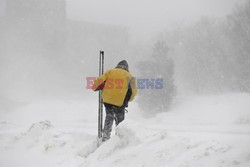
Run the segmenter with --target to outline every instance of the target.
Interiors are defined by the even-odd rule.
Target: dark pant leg
[[[117,108],[117,110],[115,112],[115,118],[116,126],[118,126],[120,122],[121,123],[125,118],[125,110],[122,108]]]
[[[102,140],[105,141],[109,139],[111,134],[113,122],[115,118],[114,115],[114,109],[111,107],[106,107],[106,116],[104,126],[103,132],[103,136]]]

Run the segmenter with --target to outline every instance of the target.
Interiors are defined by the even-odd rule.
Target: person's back
[[[132,83],[130,83],[133,77],[130,73],[122,69],[117,68],[113,69],[112,69],[107,72],[107,77],[103,91],[102,96],[104,103],[112,104],[113,105],[118,106],[122,106],[124,102],[125,97],[128,90],[128,85]]]
[[[103,132],[103,141],[105,141],[110,138],[110,134],[112,129],[113,121],[114,119],[117,125],[122,121],[124,120],[125,107],[127,107],[129,101],[132,101],[137,93],[136,84],[132,75],[129,73],[127,61],[123,60],[116,66],[116,68],[109,70],[104,74],[98,78],[97,79],[94,84],[92,88],[94,90],[96,90],[103,89],[102,96],[103,101],[106,108],[106,117]]]

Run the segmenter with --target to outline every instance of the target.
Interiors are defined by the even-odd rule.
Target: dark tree
[[[228,28],[229,26],[228,35],[232,43],[232,47],[233,49],[231,55],[233,62],[231,66],[231,70],[232,69],[234,73],[234,77],[232,77],[233,88],[237,91],[246,92],[250,92],[250,38],[250,1],[248,0],[245,5],[239,6],[238,6],[234,12],[230,15],[228,17]]]
[[[165,42],[159,41],[155,44],[152,55],[150,60],[140,62],[138,66],[141,77],[146,79],[144,83],[146,89],[141,89],[139,95],[138,101],[141,108],[146,112],[151,115],[156,112],[160,112],[168,110],[174,97],[176,93],[176,88],[174,84],[174,64],[172,60],[169,56],[169,49]],[[152,82],[154,81],[155,86],[151,88]],[[163,83],[161,88],[159,82]]]

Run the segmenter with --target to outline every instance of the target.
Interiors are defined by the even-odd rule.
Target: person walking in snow
[[[133,100],[137,93],[136,83],[132,75],[130,74],[128,64],[126,60],[122,60],[124,61],[119,62],[117,66],[113,69],[108,70],[108,71],[101,76],[97,78],[92,87],[93,91],[102,90],[102,97],[106,111],[106,116],[104,125],[102,141],[105,141],[109,139],[111,134],[113,123],[114,119],[115,120],[116,126],[120,123],[125,119],[125,107],[128,107],[128,102]]]

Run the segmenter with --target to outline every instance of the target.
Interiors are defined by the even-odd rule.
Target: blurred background
[[[105,69],[113,68],[121,60],[127,60],[132,74],[137,77],[148,78],[164,78],[164,90],[147,89],[140,91],[137,100],[140,106],[145,112],[156,111],[166,111],[171,105],[176,96],[218,94],[232,92],[250,92],[250,0],[191,0],[187,1],[181,0],[172,1],[168,0],[109,0],[105,1],[95,0],[0,0],[0,110],[9,110],[13,103],[25,103],[33,100],[44,99],[80,99],[95,98],[92,91],[86,89],[86,77],[98,76],[98,59],[100,50],[105,50]]]

